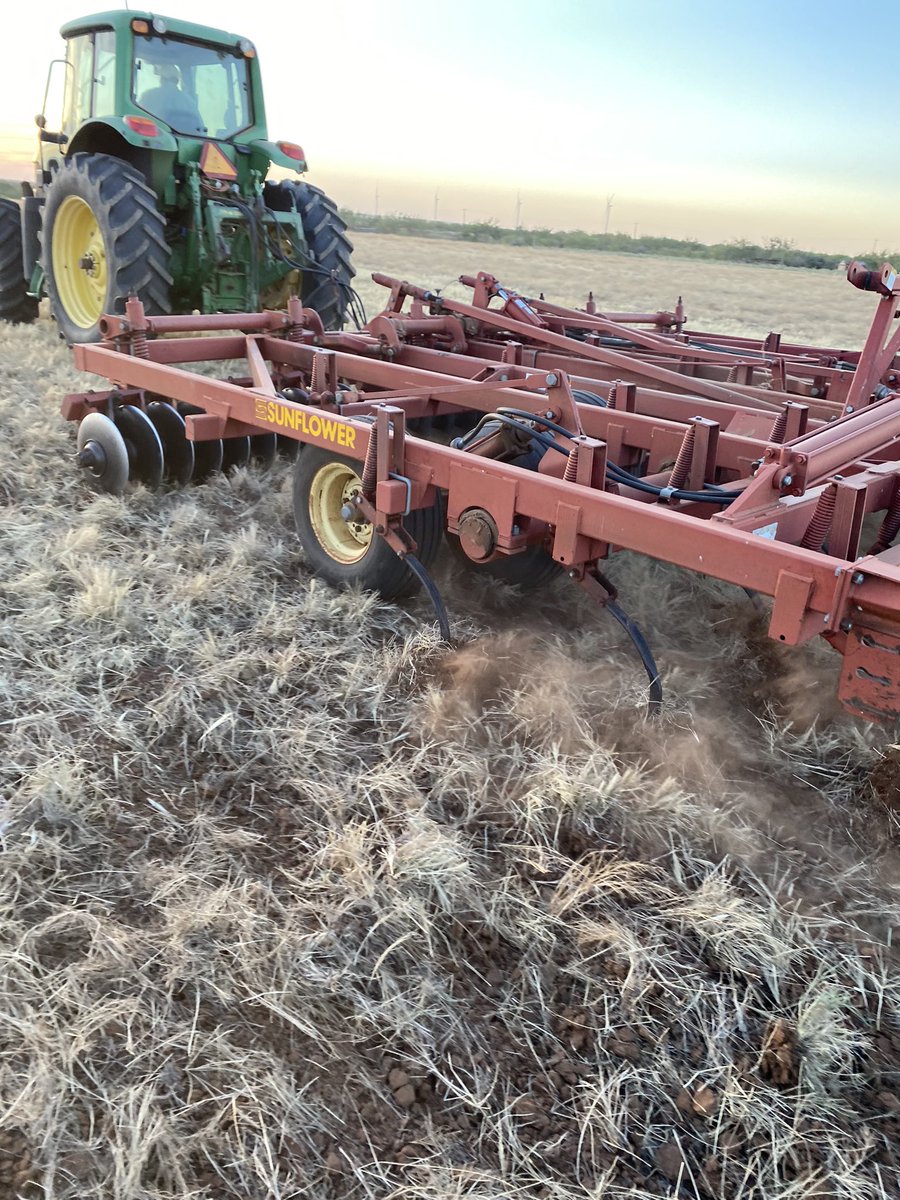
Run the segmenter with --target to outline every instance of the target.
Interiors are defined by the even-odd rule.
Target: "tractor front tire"
[[[347,235],[347,226],[340,216],[336,206],[321,190],[305,182],[284,181],[265,184],[265,203],[272,210],[285,212],[295,209],[300,216],[309,255],[314,264],[302,271],[301,301],[303,305],[318,312],[326,329],[342,329],[351,296],[350,286],[356,273],[351,260],[353,247]]]
[[[148,315],[170,312],[169,288],[173,280],[168,270],[169,251],[165,239],[165,219],[157,208],[156,197],[140,172],[125,162],[110,155],[77,153],[62,164],[50,184],[44,211],[42,238],[42,263],[52,312],[61,334],[69,344],[99,341],[99,318],[105,313],[122,313],[129,295],[141,300]]]
[[[363,522],[345,521],[340,512],[352,495],[362,487],[360,477],[361,463],[314,446],[304,446],[294,465],[293,504],[298,537],[310,566],[331,584],[339,586],[358,584],[389,600],[410,594],[420,585],[409,567],[370,526]],[[440,499],[429,507],[412,510],[404,520],[404,527],[417,544],[416,556],[426,568],[434,560],[440,545],[443,517]]]
[[[18,205],[10,199],[0,199],[0,319],[15,323],[29,323],[35,320],[38,314],[38,301],[26,294],[27,283],[24,277],[21,225],[21,213]]]

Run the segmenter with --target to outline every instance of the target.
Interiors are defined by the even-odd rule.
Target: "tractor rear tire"
[[[21,225],[21,213],[18,205],[10,199],[0,199],[0,319],[15,323],[29,323],[35,320],[38,314],[38,301],[26,293],[27,283],[24,277]]]
[[[305,269],[302,274],[301,299],[303,305],[318,312],[326,329],[342,329],[351,297],[350,286],[356,273],[351,260],[353,247],[347,235],[347,226],[340,216],[336,206],[321,190],[305,182],[284,181],[265,184],[265,203],[271,209],[284,212],[295,209],[300,216],[309,254],[317,269]]]
[[[123,312],[126,299],[132,295],[141,300],[148,315],[170,312],[169,288],[173,280],[168,270],[169,252],[165,238],[165,219],[158,209],[155,195],[140,172],[129,164],[110,155],[78,153],[63,162],[50,185],[44,211],[42,238],[42,261],[51,308],[62,336],[69,344],[99,341],[99,318],[105,313]]]
[[[359,474],[362,463],[307,444],[294,465],[293,504],[298,537],[310,566],[329,583],[339,586],[358,584],[389,600],[408,595],[419,587],[419,581],[410,568],[371,527],[362,523],[343,521],[341,508],[353,493],[361,489]],[[437,498],[433,506],[412,510],[404,520],[404,526],[417,545],[416,556],[427,569],[440,547],[443,519],[441,502]]]

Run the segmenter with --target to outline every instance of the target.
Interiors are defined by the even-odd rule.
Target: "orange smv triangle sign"
[[[201,153],[200,168],[203,174],[211,178],[233,180],[238,176],[234,166],[216,144],[211,142],[206,142]]]

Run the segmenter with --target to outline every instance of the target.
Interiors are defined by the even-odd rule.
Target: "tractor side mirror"
[[[40,113],[35,116],[35,122],[39,130],[39,141],[43,143],[49,143],[63,146],[68,140],[68,134],[48,132],[46,129],[47,121],[44,113]]]
[[[39,130],[39,141],[43,143],[47,143],[59,145],[64,145],[68,140],[68,135],[64,133],[55,133],[47,131],[46,127],[47,123],[45,115],[42,113],[36,115],[35,122]]]
[[[35,122],[39,130],[39,141],[43,143],[48,143],[63,146],[68,140],[68,135],[64,133],[58,133],[48,132],[46,129],[47,122],[44,113],[36,114]]]

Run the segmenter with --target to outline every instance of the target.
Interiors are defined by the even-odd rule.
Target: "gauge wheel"
[[[295,461],[293,483],[293,506],[298,537],[307,559],[315,571],[332,584],[345,586],[356,584],[390,599],[406,595],[418,588],[418,580],[408,566],[366,522],[345,516],[353,496],[362,490],[360,462],[308,445]],[[404,519],[404,526],[417,545],[416,556],[426,567],[433,561],[440,545],[443,522],[441,503],[437,498],[432,505],[411,511]]]

